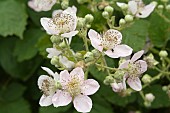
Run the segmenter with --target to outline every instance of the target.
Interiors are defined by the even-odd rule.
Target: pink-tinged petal
[[[52,17],[54,17],[58,14],[62,13],[63,10],[54,10],[52,13]]]
[[[137,2],[133,1],[129,1],[128,3],[128,7],[131,13],[134,15],[137,13]]]
[[[74,69],[70,72],[70,75],[72,78],[77,77],[75,78],[79,78],[79,80],[84,81],[84,72],[82,68],[80,67],[78,67]]]
[[[111,86],[113,91],[116,92],[121,92],[124,88],[122,83],[112,83]]]
[[[65,106],[69,104],[72,100],[72,99],[71,95],[67,92],[59,90],[57,90],[57,91],[52,98],[52,102],[54,106],[54,107]]]
[[[37,82],[39,89],[41,89],[43,81],[45,80],[52,79],[48,76],[46,75],[42,75],[38,78],[38,82]]]
[[[139,51],[133,55],[133,57],[131,59],[132,62],[135,62],[137,60],[144,54],[144,50],[140,50],[142,51]]]
[[[74,36],[79,32],[77,31],[72,31],[68,33],[61,34],[62,37],[70,38]]]
[[[57,56],[61,54],[62,52],[54,48],[48,48],[45,50],[49,53],[47,57],[50,58],[54,57],[52,56]]]
[[[74,6],[70,7],[69,7],[63,11],[66,12],[69,14],[76,14],[77,10],[78,9]]]
[[[34,10],[38,12],[42,11],[41,10],[41,9],[36,6],[34,2],[35,1],[28,1],[28,6]]]
[[[137,14],[135,15],[140,18],[145,18],[149,16],[153,11],[156,6],[157,5],[153,3],[149,3],[151,4],[145,6],[142,10],[143,11],[141,11]]]
[[[147,63],[146,62],[142,60],[139,60],[135,62],[136,67],[138,67],[139,74],[141,74],[145,72],[146,70],[147,72]]]
[[[55,75],[53,71],[46,67],[40,67],[50,75],[54,77]]]
[[[101,40],[100,40],[101,38],[100,34],[99,34],[95,31],[96,30],[90,29],[88,33],[88,35],[91,41],[92,46],[96,49],[100,51],[104,50],[103,49],[103,47],[101,45]]]
[[[52,104],[52,95],[48,96],[42,95],[42,96],[39,101],[40,106],[48,106]]]
[[[81,88],[81,92],[85,95],[91,95],[95,93],[96,93],[96,92],[99,88],[100,86],[98,82],[96,80],[92,79],[88,79],[84,81],[84,83]]]
[[[128,60],[126,61],[121,64],[120,63],[119,69],[127,68],[130,62],[130,60]]]
[[[67,84],[71,79],[70,75],[67,70],[63,70],[65,71],[61,71],[60,74],[60,82],[62,86],[68,85]]]
[[[80,112],[90,112],[92,107],[92,101],[88,96],[84,95],[79,95],[75,97],[73,101],[74,106],[77,111]]]
[[[124,57],[129,56],[132,52],[133,49],[130,47],[126,45],[125,45],[121,44],[123,45],[118,45],[112,50],[114,51],[109,50],[104,53],[107,54],[109,57],[114,58]]]
[[[52,19],[48,18],[44,18],[46,17],[40,19],[41,24],[48,34],[53,35],[58,35],[60,31],[56,30],[56,26],[53,22]]]
[[[127,81],[128,85],[133,89],[137,91],[140,91],[142,88],[141,82],[139,78],[137,77],[130,78],[130,76]]]

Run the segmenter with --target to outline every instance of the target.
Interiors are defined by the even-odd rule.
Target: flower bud
[[[150,107],[151,106],[151,102],[145,101],[144,104],[146,107]]]
[[[76,58],[81,59],[83,57],[81,53],[77,52],[75,55]]]
[[[85,62],[89,62],[94,60],[94,57],[92,52],[87,52],[84,56]]]
[[[75,67],[79,67],[83,68],[87,67],[85,66],[85,62],[84,61],[80,61],[76,63],[75,66]]]
[[[100,52],[96,49],[93,49],[92,52],[95,57],[99,57],[100,56]]]
[[[94,18],[91,14],[87,14],[85,17],[85,21],[88,23],[89,23],[93,22]]]
[[[159,53],[159,56],[162,57],[167,57],[168,55],[167,51],[163,50],[162,49]]]
[[[55,84],[56,88],[57,89],[58,89],[62,88],[61,83],[57,81]]]
[[[170,0],[161,0],[161,2],[166,3]]]
[[[102,16],[106,19],[110,18],[109,17],[109,13],[105,11],[102,13]]]
[[[127,10],[128,9],[128,5],[127,4],[124,4],[120,5],[120,8],[123,10]]]
[[[51,42],[57,44],[61,41],[61,36],[56,35],[52,35],[50,38]]]
[[[156,98],[155,97],[152,93],[147,93],[149,94],[145,94],[145,97],[146,101],[150,102],[154,102],[152,101]]]
[[[80,4],[83,4],[89,1],[87,0],[78,0],[76,1]]]
[[[126,24],[126,23],[125,19],[120,19],[119,21],[119,25],[122,26]]]
[[[59,47],[64,48],[68,47],[67,46],[65,42],[65,41],[61,42],[59,45]]]
[[[114,9],[110,6],[106,6],[104,9],[104,11],[108,12],[110,15],[113,13]]]
[[[68,8],[69,4],[69,1],[68,0],[64,0],[61,2],[61,6],[63,10],[64,9]]]
[[[59,57],[58,56],[54,56],[51,60],[51,64],[54,65],[58,65],[59,63]]]
[[[112,90],[115,92],[120,92],[124,89],[123,84],[124,83],[119,83],[113,82],[115,83],[111,83]]]
[[[133,20],[133,16],[131,15],[126,15],[125,17],[125,21],[128,22],[132,22]]]
[[[169,11],[170,11],[170,5],[169,3],[166,7],[166,10]]]
[[[158,9],[161,10],[163,10],[164,6],[162,5],[158,5]]]
[[[109,85],[109,84],[114,82],[114,78],[111,76],[106,76],[105,81],[104,79],[104,84]]]
[[[92,26],[90,24],[86,24],[86,27],[89,28]]]
[[[168,91],[168,86],[163,86],[162,89],[164,91]]]
[[[159,62],[155,60],[153,54],[149,54],[149,55],[144,57],[145,62],[146,61],[149,68],[152,68],[159,63]]]
[[[150,83],[152,78],[150,75],[146,74],[144,76],[143,74],[142,81],[145,85],[146,84]]]
[[[80,29],[83,27],[84,27],[85,23],[85,19],[83,18],[78,18],[77,21],[77,28]]]

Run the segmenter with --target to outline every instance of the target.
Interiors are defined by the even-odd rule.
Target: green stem
[[[105,59],[103,52],[102,54],[102,59],[105,67],[109,67],[107,65],[107,63]],[[108,75],[110,75],[110,73],[109,69],[105,68],[107,72]]]
[[[156,11],[159,16],[163,18],[166,22],[170,23],[170,19],[166,17],[166,16],[162,14],[157,11]]]
[[[118,70],[116,69],[118,68],[113,68],[105,66],[95,63],[95,65],[100,67],[104,68],[114,71]]]

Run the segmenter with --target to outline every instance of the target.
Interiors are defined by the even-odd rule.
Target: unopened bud
[[[162,89],[164,91],[168,91],[168,87],[167,86],[163,86]]]
[[[149,94],[145,94],[145,97],[146,101],[150,102],[154,102],[152,101],[156,98],[155,97],[152,93],[147,93]]]
[[[111,76],[107,76],[104,81],[104,84],[109,85],[109,84],[114,82],[114,78]]]
[[[59,57],[58,56],[54,56],[51,60],[51,64],[54,65],[58,65],[59,63]]]
[[[83,18],[78,18],[77,21],[77,28],[80,29],[83,27],[84,27],[85,23],[85,19]]]
[[[93,22],[94,18],[91,14],[87,14],[85,17],[85,21],[88,23],[89,23]]]
[[[65,42],[65,41],[61,42],[59,45],[59,47],[64,48],[68,47],[67,46]]]
[[[126,15],[125,17],[125,21],[128,22],[132,22],[133,20],[133,16],[131,15]]]
[[[81,59],[83,57],[81,53],[77,52],[75,55],[76,58]]]
[[[146,61],[149,68],[152,68],[159,63],[159,62],[155,60],[153,54],[149,54],[149,55],[144,57],[145,62]]]
[[[163,50],[162,49],[159,53],[159,56],[162,57],[167,57],[168,55],[167,51]]]
[[[86,27],[89,28],[92,26],[90,24],[86,24]]]
[[[170,5],[169,3],[166,7],[166,10],[169,11],[170,11]]]
[[[100,52],[96,49],[95,49],[93,50],[92,51],[93,55],[96,57],[100,56]]]
[[[152,78],[150,75],[146,74],[144,76],[143,74],[142,81],[145,85],[146,84],[150,83]]]
[[[69,4],[69,1],[68,0],[64,0],[61,2],[61,6],[63,10],[64,9],[68,8]]]
[[[113,13],[114,9],[110,6],[106,6],[104,9],[104,11],[108,12],[110,15]]]
[[[120,92],[124,89],[123,84],[124,83],[117,83],[115,82],[111,84],[112,90],[115,92]]]
[[[119,25],[122,26],[126,24],[126,23],[125,19],[120,19],[119,21]]]
[[[166,3],[170,0],[161,0],[161,2]]]
[[[163,10],[164,6],[162,5],[158,5],[158,9],[161,10]]]
[[[127,10],[128,9],[128,5],[124,3],[117,3],[118,6],[123,10]]]
[[[109,13],[105,11],[102,13],[102,16],[106,19],[110,18],[109,17]]]
[[[61,36],[53,35],[50,37],[51,42],[57,44],[61,41]]]
[[[89,62],[94,60],[94,57],[92,52],[87,52],[84,56],[85,62]]]
[[[150,107],[151,106],[151,102],[145,101],[144,104],[146,107]]]

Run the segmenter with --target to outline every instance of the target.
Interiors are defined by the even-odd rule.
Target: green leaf
[[[20,3],[21,2],[18,2],[14,0],[1,0],[0,3],[0,16],[1,14],[0,23],[0,35],[4,36],[5,37],[9,35],[14,35],[19,36],[22,40],[23,36],[23,33],[25,29],[25,27],[27,23],[27,17],[28,17],[25,10],[25,5]]]
[[[22,98],[21,98],[16,101],[11,102],[9,103],[5,103],[7,102],[0,103],[0,113],[24,113],[22,112],[27,113],[31,113],[30,107],[27,101]]]
[[[136,95],[133,93],[132,95],[124,97],[119,96],[117,93],[113,92],[113,91],[110,86],[101,85],[99,92],[105,99],[113,104],[121,106],[125,106],[130,103],[133,103],[136,99]]]
[[[35,47],[37,43],[40,38],[46,36],[46,34],[39,29],[29,29],[31,30],[27,30],[24,34],[24,39],[22,40],[17,40],[16,43],[14,51],[14,56],[16,56],[18,61],[21,62],[25,60],[31,59],[32,58],[37,54],[38,50],[39,49]]]
[[[26,80],[31,76],[32,76],[34,72],[40,64],[42,60],[41,58],[37,57],[36,57],[33,59],[32,60],[19,63],[18,63],[16,58],[13,55],[14,45],[16,41],[16,38],[12,37],[11,38],[7,38],[3,39],[0,40],[0,63],[3,69],[10,75],[15,78],[20,78],[22,80]]]
[[[21,98],[23,94],[26,89],[26,87],[21,84],[16,82],[13,82],[7,86],[3,86],[0,88],[1,90],[0,91],[0,95],[1,101],[5,102],[8,101],[14,101],[20,98],[20,96]]]
[[[149,37],[151,40],[151,42],[155,45],[153,46],[160,47],[164,47],[166,44],[169,39],[170,41],[170,32],[169,34],[170,30],[170,24],[168,23],[156,13],[153,13],[151,17],[150,18],[150,24],[151,22],[149,29]]]
[[[134,23],[129,27],[125,28],[122,32],[123,36],[123,43],[127,44],[128,45],[133,48],[134,51],[138,51],[144,48],[146,39],[148,34],[148,30],[149,24],[146,20],[136,20],[138,21],[134,21],[136,22]]]
[[[63,107],[59,107],[57,108],[53,106],[44,107],[40,107],[39,112],[40,113],[66,113],[66,112],[69,108],[70,110],[71,104],[68,105]]]

